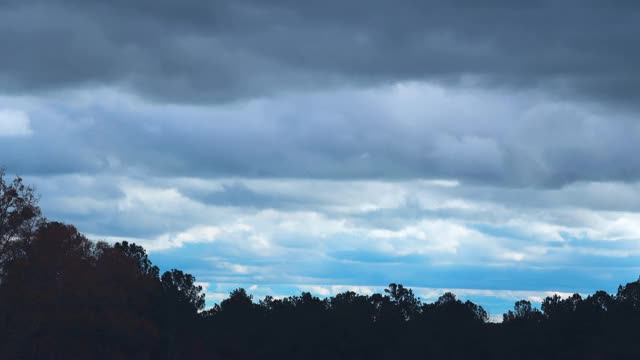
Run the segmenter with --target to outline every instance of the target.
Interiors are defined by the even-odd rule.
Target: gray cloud
[[[640,133],[634,109],[611,101],[633,104],[640,90],[636,65],[640,53],[632,47],[640,6],[630,1],[613,8],[601,6],[595,2],[531,2],[523,7],[507,2],[432,1],[395,4],[379,1],[324,2],[320,5],[295,1],[126,1],[33,1],[4,1],[0,7],[0,42],[5,50],[0,58],[0,90],[8,95],[0,100],[0,111],[25,114],[29,120],[28,135],[1,139],[2,165],[21,174],[113,173],[130,175],[270,178],[378,179],[454,178],[467,183],[513,187],[560,187],[580,181],[637,181],[640,177],[637,140]]]
[[[286,209],[294,209],[303,210],[313,205],[318,206],[319,204],[283,194],[266,194],[257,192],[246,186],[243,182],[237,181],[221,184],[221,188],[216,191],[203,191],[195,189],[191,189],[187,187],[180,189],[181,193],[190,198],[208,205],[217,206],[246,207],[246,208],[267,209],[271,208]]]
[[[640,96],[640,78],[636,69],[640,54],[635,45],[640,22],[640,5],[632,1],[618,2],[615,7],[596,1],[536,1],[516,6],[510,1],[432,1],[326,1],[319,3],[296,1],[153,1],[4,1],[0,8],[0,43],[4,51],[0,61],[0,80],[4,92],[26,92],[107,85],[127,88],[146,97],[177,102],[192,102],[230,100],[302,89],[317,89],[325,86],[374,84],[412,80],[423,80],[459,83],[470,82],[503,88],[535,88],[567,95],[587,96],[594,101],[622,101],[630,105]]]
[[[0,108],[19,109],[30,115],[32,133],[28,136],[7,138],[0,142],[4,166],[20,174],[106,173],[134,175],[214,177],[349,179],[394,179],[441,178],[456,179],[471,184],[485,184],[512,187],[560,187],[579,181],[637,181],[640,177],[637,140],[640,130],[631,111],[596,106],[583,102],[559,101],[539,92],[508,93],[491,90],[448,88],[420,83],[407,83],[392,86],[290,95],[239,103],[199,106],[149,103],[115,91],[71,92],[30,100],[0,99]]]

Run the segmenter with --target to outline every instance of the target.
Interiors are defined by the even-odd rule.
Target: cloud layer
[[[474,1],[404,1],[397,3],[382,1],[324,1],[321,5],[302,1],[222,1],[190,0],[177,3],[168,0],[127,2],[10,0],[0,5],[0,42],[6,50],[0,60],[0,78],[6,91],[27,92],[105,85],[127,88],[150,98],[176,102],[199,102],[222,101],[330,86],[392,83],[413,80],[474,84],[509,89],[540,88],[564,95],[578,95],[600,100],[635,104],[640,93],[640,81],[636,69],[640,54],[634,43],[639,24],[640,5],[629,0],[612,7],[597,1],[536,1],[517,6],[509,1],[488,1],[480,5]]]
[[[580,181],[637,181],[640,176],[640,167],[637,160],[639,128],[633,112],[576,101],[558,101],[538,92],[507,93],[477,89],[447,88],[413,81],[384,87],[298,94],[232,104],[202,106],[154,104],[111,90],[66,93],[34,100],[12,97],[0,98],[0,104],[16,106],[30,115],[34,134],[28,139],[0,144],[10,156],[4,159],[5,165],[21,173],[44,173],[132,171],[167,176],[232,176],[265,178],[390,179],[440,178],[513,187],[558,187]],[[29,151],[36,143],[41,152]]]
[[[525,5],[504,1],[401,1],[304,2],[283,0],[269,1],[63,1],[11,0],[0,3],[0,165],[36,184],[48,218],[73,223],[94,239],[127,240],[143,244],[163,268],[182,268],[195,274],[208,288],[210,303],[237,285],[259,294],[289,295],[305,289],[324,296],[346,288],[368,292],[394,281],[418,288],[425,299],[452,287],[468,298],[489,302],[493,313],[503,311],[518,295],[538,301],[546,294],[608,290],[637,276],[640,257],[640,128],[637,121],[640,90],[639,59],[635,38],[640,28],[640,4],[620,1],[615,8],[593,1],[533,1]]]

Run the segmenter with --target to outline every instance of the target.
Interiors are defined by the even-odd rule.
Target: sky
[[[640,272],[640,83],[639,63],[640,3],[587,1],[413,1],[171,0],[3,0],[0,4],[0,162],[10,174],[19,174],[36,187],[48,219],[74,224],[91,239],[141,243],[164,271],[175,267],[194,274],[206,290],[208,307],[221,300],[232,288],[243,287],[258,298],[266,295],[285,296],[307,291],[325,297],[342,291],[379,292],[392,281],[410,287],[426,302],[449,290],[486,307],[495,320],[518,299],[529,299],[536,305],[548,294],[590,293],[602,289],[614,293],[618,284],[636,280]]]

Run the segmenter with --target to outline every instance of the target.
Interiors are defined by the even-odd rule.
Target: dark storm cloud
[[[0,108],[21,110],[30,117],[30,135],[4,138],[0,141],[1,165],[21,174],[125,172],[138,175],[209,177],[367,179],[453,178],[469,183],[516,187],[559,187],[579,181],[637,181],[640,177],[637,139],[640,133],[634,108],[618,106],[613,100],[629,105],[640,96],[640,53],[634,39],[640,28],[640,4],[619,1],[616,8],[595,1],[529,2],[523,6],[504,1],[407,1],[399,2],[355,0],[346,2],[258,1],[8,1],[0,2],[0,94]],[[246,201],[267,205],[271,200],[257,197],[240,188],[230,188],[207,201],[226,203]]]
[[[181,102],[225,100],[340,84],[366,84],[421,79],[458,82],[469,76],[484,85],[552,89],[564,94],[584,95],[599,99],[638,100],[640,93],[640,78],[636,66],[640,59],[635,37],[640,30],[640,4],[630,1],[613,4],[597,1],[533,1],[517,7],[513,1],[327,1],[319,2],[286,0],[266,1],[207,1],[203,0],[171,1],[10,1],[0,4],[0,83],[3,92],[26,92],[85,86],[112,85],[130,88],[146,97]]]

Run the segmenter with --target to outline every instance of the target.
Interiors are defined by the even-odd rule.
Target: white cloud
[[[332,293],[329,287],[317,285],[303,285],[297,287],[302,291],[310,292],[310,293],[324,297],[330,296]]]
[[[348,291],[350,291],[363,295],[369,295],[373,294],[376,290],[374,290],[374,288],[367,286],[342,285],[341,285],[333,285],[329,288],[331,289],[331,294],[334,295]]]
[[[206,293],[205,299],[211,301],[215,303],[220,303],[220,302],[228,297],[228,295],[227,293],[217,292],[208,292],[210,293]]]
[[[523,261],[526,257],[527,256],[523,253],[519,252],[508,251],[497,255],[499,256],[497,257],[507,260],[509,260],[517,262]]]
[[[474,289],[456,288],[419,288],[412,288],[417,295],[421,297],[424,301],[431,301],[435,300],[440,296],[447,292],[453,293],[457,296],[463,298],[472,296],[491,297],[506,300],[518,301],[524,299],[537,303],[541,303],[544,298],[555,295],[565,298],[573,295],[573,293],[558,291],[515,290]]]
[[[225,272],[232,274],[237,274],[244,275],[260,270],[258,267],[253,267],[245,265],[228,262],[221,260],[217,258],[212,258],[211,261],[214,267]]]
[[[343,181],[232,179],[153,179],[144,183],[126,178],[109,179],[118,191],[118,198],[91,197],[102,187],[99,181],[89,181],[85,178],[64,177],[59,179],[65,186],[53,185],[58,179],[50,180],[46,187],[61,193],[51,205],[63,208],[66,216],[93,216],[113,219],[115,225],[155,232],[152,236],[127,237],[148,247],[151,251],[181,247],[188,243],[221,242],[231,249],[260,256],[281,256],[296,248],[321,256],[328,251],[376,251],[393,256],[420,255],[442,264],[498,262],[533,264],[538,266],[567,259],[566,253],[611,257],[624,257],[640,253],[640,246],[628,247],[635,240],[640,240],[640,214],[628,211],[603,211],[596,209],[572,207],[546,209],[538,207],[517,207],[501,200],[480,198],[464,184],[453,186],[435,185],[428,181]],[[198,201],[198,196],[188,197],[183,192],[191,187],[221,191],[228,182],[240,183],[261,196],[295,199],[303,204],[301,208],[274,207],[265,209],[242,206],[222,206]],[[605,242],[629,241],[625,248],[610,248]],[[116,240],[124,237],[88,231],[98,237]],[[77,184],[76,194],[63,195],[70,183]],[[635,185],[629,185],[626,191],[640,191]],[[590,241],[592,245],[581,245],[577,240]],[[540,190],[541,196],[547,196],[546,190]],[[385,213],[381,220],[377,213]]]
[[[208,288],[209,288],[210,284],[205,282],[195,282],[194,285],[202,287],[204,292],[207,292]]]
[[[32,134],[30,119],[29,115],[24,111],[0,108],[0,137],[4,137],[27,136]]]

